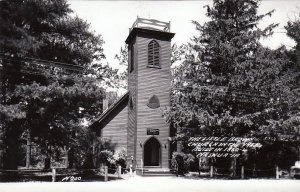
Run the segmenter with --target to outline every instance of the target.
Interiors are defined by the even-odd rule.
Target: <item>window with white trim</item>
[[[158,60],[160,60],[159,55],[160,57],[160,47],[158,43],[156,42],[158,41],[152,40],[148,45],[148,66],[153,67],[158,67],[159,69],[160,65],[160,61]]]

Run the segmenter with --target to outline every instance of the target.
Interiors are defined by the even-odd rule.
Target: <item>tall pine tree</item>
[[[288,94],[291,89],[290,83],[295,80],[294,74],[289,70],[290,66],[288,57],[284,47],[274,50],[263,47],[260,42],[261,39],[271,36],[277,24],[271,24],[262,29],[257,26],[264,17],[272,16],[273,10],[263,15],[258,15],[259,0],[214,0],[212,7],[206,6],[209,21],[203,24],[193,21],[199,34],[191,39],[193,40],[181,49],[185,52],[185,58],[182,62],[174,71],[172,102],[171,108],[166,111],[167,118],[178,131],[176,139],[184,141],[183,143],[185,152],[191,152],[185,141],[190,137],[197,135],[203,136],[252,137],[278,136],[271,122],[282,121],[281,117],[286,119],[286,109],[290,107],[296,97]]]
[[[265,16],[270,16],[273,11],[267,13],[263,15],[258,15],[257,12],[259,1],[253,0],[247,0],[237,1],[231,0],[219,1],[215,0],[212,7],[207,6],[207,16],[212,20],[202,25],[194,20],[199,35],[194,37],[190,43],[185,48],[186,57],[182,64],[175,71],[175,77],[173,83],[174,91],[170,118],[178,127],[195,126],[195,131],[212,135],[236,135],[248,133],[253,127],[253,122],[246,118],[247,115],[254,113],[261,109],[260,103],[264,104],[268,98],[261,92],[260,87],[256,86],[250,72],[260,64],[257,57],[261,48],[260,39],[268,36],[272,34],[272,30],[276,25],[272,24],[263,29],[259,29],[257,25]]]
[[[112,71],[101,63],[104,56],[102,47],[103,41],[102,36],[94,33],[87,22],[75,16],[71,16],[72,11],[65,0],[26,0],[22,1],[0,1],[0,8],[1,15],[0,44],[1,101],[0,106],[1,148],[4,155],[4,168],[16,170],[18,149],[24,133],[30,133],[33,140],[46,157],[47,161],[63,148],[77,147],[78,140],[83,138],[87,131],[82,122],[90,119],[100,112],[103,93],[103,88],[99,87],[99,83],[105,78],[109,78]]]

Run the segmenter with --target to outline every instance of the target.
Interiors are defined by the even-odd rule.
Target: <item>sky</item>
[[[188,42],[197,32],[193,23],[192,25],[192,20],[196,20],[201,24],[209,20],[205,15],[206,12],[205,5],[212,5],[212,0],[186,1],[128,1],[111,1],[89,0],[68,0],[70,7],[76,15],[90,23],[91,27],[97,34],[101,34],[105,42],[103,46],[106,57],[105,62],[109,63],[114,68],[119,68],[118,61],[113,57],[120,51],[120,47],[125,45],[125,40],[129,33],[129,29],[137,18],[137,16],[143,18],[161,20],[159,21],[171,22],[171,32],[176,33],[176,34],[172,41],[178,45]],[[284,28],[288,20],[294,20],[300,12],[300,0],[263,0],[259,9],[259,13],[262,14],[274,9],[275,11],[272,17],[265,18],[260,24],[260,26],[265,26],[271,23],[279,23],[279,27],[276,28],[274,35],[270,38],[263,40],[262,44],[275,49],[283,44],[289,47],[294,46],[294,42],[286,36]]]

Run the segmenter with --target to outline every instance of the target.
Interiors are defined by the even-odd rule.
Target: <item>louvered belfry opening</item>
[[[159,55],[160,47],[158,43],[154,40],[152,40],[148,45],[148,65],[154,67],[160,67],[159,60]]]

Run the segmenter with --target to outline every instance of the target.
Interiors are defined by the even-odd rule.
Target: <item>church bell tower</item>
[[[132,158],[133,164],[137,166],[152,167],[169,168],[170,150],[170,144],[168,139],[170,136],[170,127],[162,116],[163,110],[170,105],[171,77],[171,73],[170,69],[171,63],[171,40],[175,34],[170,32],[170,23],[156,20],[137,18],[133,25],[125,42],[128,44],[128,89],[129,93],[128,114],[127,147],[127,155]]]

